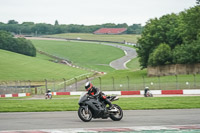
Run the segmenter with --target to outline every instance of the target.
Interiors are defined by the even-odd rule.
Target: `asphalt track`
[[[144,126],[149,126],[184,125],[191,125],[200,124],[200,109],[172,109],[168,110],[125,110],[123,119],[120,121],[113,121],[110,119],[93,119],[92,121],[88,122],[82,122],[79,118],[76,111],[60,112],[34,112],[4,113],[0,113],[0,131],[11,130],[32,130],[45,129],[49,129],[56,130],[54,129],[85,128],[121,128],[125,127]]]

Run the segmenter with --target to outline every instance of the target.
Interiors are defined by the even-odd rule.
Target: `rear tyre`
[[[115,104],[113,104],[114,108],[116,108],[118,111],[116,113],[110,114],[110,118],[114,121],[120,121],[123,117],[123,112],[121,108],[119,108],[121,107]]]
[[[91,121],[92,117],[92,114],[89,108],[88,107],[88,112],[86,112],[85,108],[81,107],[79,107],[78,114],[79,117],[82,121],[87,122]]]

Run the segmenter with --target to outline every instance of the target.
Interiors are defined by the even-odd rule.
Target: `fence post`
[[[53,91],[56,91],[56,86],[55,79],[53,79]]]
[[[66,92],[66,80],[67,79],[63,78],[64,82],[64,92]]]
[[[9,94],[8,85],[6,81],[5,82],[6,93]]]
[[[77,78],[73,78],[75,79],[75,89],[77,92]]]
[[[101,90],[101,77],[99,77],[100,87]]]
[[[17,86],[17,81],[15,81],[15,93],[18,93]]]
[[[24,86],[26,94],[28,91],[27,92],[27,87],[26,80],[24,80]]]
[[[128,91],[129,89],[129,76],[127,76],[128,86]]]
[[[176,89],[178,89],[178,76],[176,75],[175,74],[176,78]]]
[[[160,84],[160,76],[158,76],[159,85],[159,89],[161,89]]]
[[[47,80],[45,78],[45,87],[46,91],[45,94],[47,91]]]
[[[112,77],[113,83],[113,88],[115,91],[115,86],[114,77]]]
[[[19,81],[19,89],[21,92],[22,88],[21,81]],[[23,94],[23,91],[22,92]]]
[[[32,81],[28,80],[29,84],[29,91],[31,94],[31,82]]]
[[[194,88],[196,88],[196,74],[193,74],[194,78]]]
[[[146,85],[145,84],[145,80],[144,76],[142,76],[143,78],[143,87],[144,89]]]

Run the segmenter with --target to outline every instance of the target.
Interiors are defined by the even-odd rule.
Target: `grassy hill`
[[[140,35],[129,34],[115,35],[100,35],[85,33],[66,33],[62,34],[58,34],[45,36],[46,37],[51,37],[71,39],[77,39],[77,38],[85,40],[92,40],[107,41],[122,42],[127,41],[125,42],[135,43],[137,42],[137,38],[141,37],[140,36]]]
[[[69,60],[73,62],[73,64],[86,68],[92,69],[94,70],[106,72],[113,71],[114,69],[109,66],[109,63],[114,60],[119,58],[125,55],[123,51],[120,49],[110,46],[97,44],[97,43],[78,42],[64,41],[42,40],[31,40],[37,49],[45,52],[55,56]]]
[[[89,73],[88,71],[74,68],[64,65],[51,62],[37,57],[31,57],[15,53],[3,50],[0,49],[0,76],[0,80],[35,80],[54,79],[59,79],[59,80],[63,78],[70,79],[80,75],[83,74]]]

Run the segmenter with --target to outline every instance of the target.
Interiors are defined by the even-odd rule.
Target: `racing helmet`
[[[88,82],[86,82],[85,87],[86,91],[88,91],[93,87],[92,83]]]

